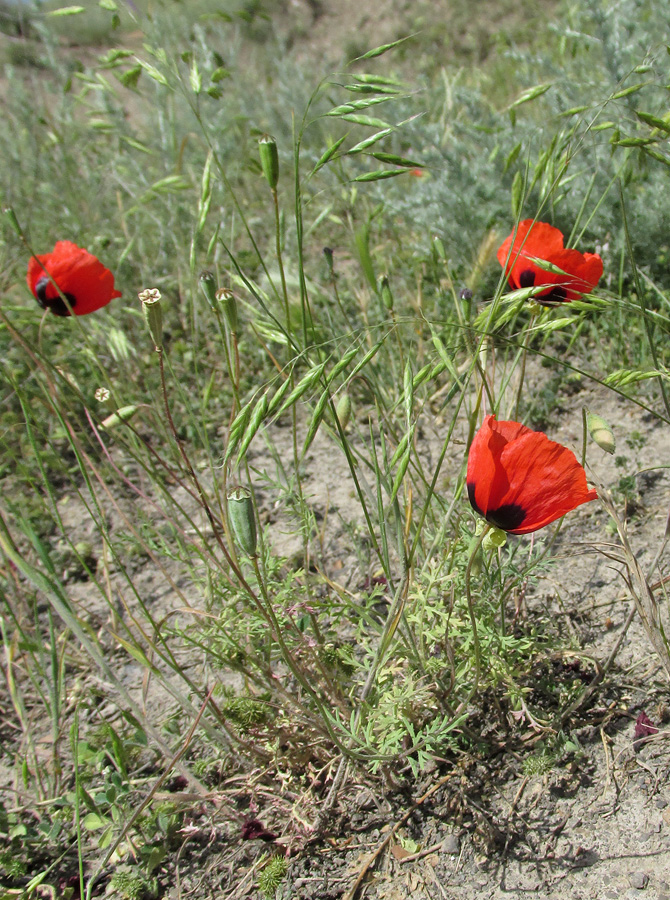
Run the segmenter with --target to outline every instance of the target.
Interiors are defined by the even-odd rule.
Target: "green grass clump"
[[[110,884],[114,891],[117,891],[124,900],[148,900],[153,897],[157,896],[157,888],[156,884],[149,880],[142,872],[137,869],[127,869],[129,870],[117,871],[112,875]]]
[[[258,876],[258,887],[263,896],[270,898],[274,897],[278,888],[283,880],[288,869],[288,863],[285,857],[277,855],[273,855],[261,869]]]

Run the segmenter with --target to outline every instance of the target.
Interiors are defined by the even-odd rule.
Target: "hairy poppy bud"
[[[237,301],[234,294],[229,288],[221,288],[216,293],[216,299],[222,306],[227,323],[232,334],[237,334],[238,328]]]
[[[264,175],[271,189],[275,190],[277,186],[279,173],[279,165],[277,145],[275,139],[269,135],[265,134],[259,140],[259,151],[261,167]]]
[[[352,406],[350,397],[347,393],[343,393],[339,400],[336,407],[336,415],[342,429],[344,430],[351,418]]]
[[[3,209],[3,212],[13,230],[18,237],[22,238],[22,231],[15,213],[12,207],[7,207]]]
[[[505,546],[507,540],[505,532],[500,529],[493,527],[485,536],[482,542],[482,548],[487,551],[497,549]]]
[[[142,310],[155,346],[156,351],[162,351],[162,311],[160,302],[161,298],[160,290],[155,289],[147,289],[139,293],[139,298],[142,304]]]
[[[329,247],[323,247],[323,253],[326,263],[328,271],[328,275],[331,281],[335,280],[334,263],[333,254],[333,250]]]
[[[121,423],[130,420],[135,414],[140,407],[136,405],[130,405],[121,407],[104,419],[101,424],[101,428],[108,430],[112,429]]]
[[[212,310],[214,310],[216,305],[216,279],[212,272],[208,271],[203,271],[199,277],[199,285]]]
[[[599,415],[587,412],[587,427],[590,435],[594,442],[602,449],[609,454],[613,454],[615,450],[615,442],[612,430],[606,421]]]
[[[380,277],[380,292],[382,301],[387,310],[392,311],[394,304],[394,299],[390,287],[389,280],[387,274]]]
[[[240,546],[249,557],[256,557],[257,538],[255,514],[251,493],[248,489],[240,486],[233,489],[227,494],[229,516],[234,534]]]

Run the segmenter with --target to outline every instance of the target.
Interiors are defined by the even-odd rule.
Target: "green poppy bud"
[[[214,310],[216,306],[216,280],[214,274],[209,271],[203,271],[199,277],[199,285],[212,310]]]
[[[380,292],[382,301],[387,310],[392,311],[394,304],[394,299],[390,287],[389,280],[387,274],[380,277]]]
[[[74,546],[74,551],[81,557],[85,559],[92,558],[94,554],[94,548],[92,544],[88,541],[79,541]]]
[[[15,213],[12,207],[7,207],[3,209],[3,212],[13,230],[18,237],[22,238],[22,231]]]
[[[227,324],[232,334],[237,334],[238,330],[238,320],[236,299],[234,294],[230,289],[222,288],[216,292],[216,300],[222,305]]]
[[[347,393],[343,393],[339,400],[336,407],[336,415],[342,429],[344,430],[351,418],[352,406],[350,397]]]
[[[334,279],[334,271],[333,250],[329,247],[323,247],[323,254],[327,264],[329,278],[332,280]]]
[[[275,190],[277,186],[279,173],[279,165],[277,145],[275,139],[269,135],[265,134],[259,139],[259,151],[261,167],[264,175],[271,189]]]
[[[483,549],[487,551],[503,547],[505,546],[507,538],[506,534],[503,530],[493,527],[485,536],[482,542]]]
[[[255,512],[251,492],[246,488],[240,486],[233,489],[227,494],[229,517],[234,534],[242,550],[250,557],[256,557],[257,538]]]
[[[160,290],[155,289],[148,289],[139,293],[139,298],[142,304],[142,310],[155,346],[156,351],[162,351],[163,347],[162,342],[162,311],[160,302],[161,298]]]
[[[587,426],[590,436],[597,445],[607,453],[612,454],[615,452],[615,440],[612,430],[607,422],[599,415],[587,411]]]
[[[121,407],[104,419],[101,424],[101,428],[108,430],[112,429],[121,423],[129,420],[136,413],[139,408],[137,405],[130,405]]]

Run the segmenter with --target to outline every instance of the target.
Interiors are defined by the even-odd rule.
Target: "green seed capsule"
[[[212,310],[214,310],[216,306],[216,279],[212,272],[208,271],[203,271],[199,277],[199,285]]]
[[[380,292],[382,301],[386,309],[390,311],[393,309],[394,303],[393,293],[391,292],[389,280],[387,274],[380,277]]]
[[[112,429],[121,423],[127,421],[136,413],[139,408],[137,405],[129,405],[120,408],[105,418],[101,424],[101,428],[108,430]]]
[[[162,325],[163,325],[160,290],[154,289],[148,289],[139,293],[139,298],[142,304],[142,310],[155,346],[156,351],[162,351],[163,347],[162,342]]]
[[[79,541],[74,546],[74,550],[77,555],[85,561],[92,560],[94,557],[94,546],[88,541]]]
[[[259,139],[259,151],[261,167],[264,175],[271,189],[275,190],[277,186],[279,174],[279,165],[277,145],[275,139],[269,135],[265,134]]]
[[[506,533],[500,529],[493,527],[485,536],[482,542],[482,548],[487,551],[503,547],[505,546],[507,539]]]
[[[3,212],[13,230],[18,237],[22,237],[22,231],[15,213],[12,207],[7,207],[3,209]]]
[[[238,487],[231,490],[227,495],[229,516],[234,534],[242,550],[250,557],[256,557],[257,538],[255,513],[251,493],[247,488]]]
[[[615,439],[611,428],[607,422],[599,415],[587,412],[587,426],[590,436],[597,445],[607,453],[612,454],[615,452]]]
[[[342,429],[345,430],[351,418],[352,406],[350,396],[345,392],[339,399],[336,408],[336,415]]]
[[[238,325],[237,302],[234,294],[230,289],[222,288],[216,292],[216,300],[220,303],[223,308],[224,315],[231,333],[238,334]]]

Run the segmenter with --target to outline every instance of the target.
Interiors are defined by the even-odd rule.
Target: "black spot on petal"
[[[540,297],[536,298],[540,304],[551,305],[566,302],[567,297],[567,293],[565,289],[561,287],[555,287],[551,292]]]
[[[475,486],[474,482],[468,482],[467,485],[468,498],[474,511],[481,515],[483,515],[482,511],[476,502],[475,497]]]
[[[534,286],[535,280],[536,275],[534,271],[530,270],[525,270],[520,273],[518,281],[521,288],[528,288]]]
[[[505,531],[513,531],[519,528],[526,518],[526,513],[524,509],[517,504],[509,503],[511,504],[505,504],[494,510],[489,509],[486,515],[486,520],[491,524]]]
[[[50,280],[47,276],[43,276],[36,284],[35,291],[38,302],[43,309],[47,309],[58,316],[65,317],[70,315],[70,311],[60,295],[56,293],[55,298],[47,295],[55,290]],[[65,297],[72,308],[76,306],[76,298],[70,293],[64,292]]]

